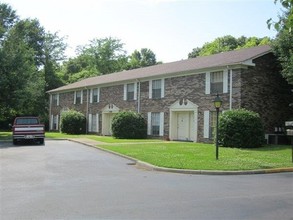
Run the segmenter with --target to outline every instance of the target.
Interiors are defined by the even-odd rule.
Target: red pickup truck
[[[21,141],[27,140],[31,140],[37,142],[41,144],[44,144],[45,133],[45,129],[43,124],[40,124],[39,118],[37,117],[16,117],[13,124],[12,128],[13,144],[16,144]]]

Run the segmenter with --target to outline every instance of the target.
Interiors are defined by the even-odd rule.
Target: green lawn
[[[55,132],[46,132],[46,138],[87,138],[102,142],[108,143],[108,145],[100,145],[100,147],[126,155],[157,166],[163,167],[183,169],[206,170],[250,170],[272,168],[293,167],[293,164],[291,160],[291,146],[271,145],[259,148],[253,149],[219,148],[219,160],[215,160],[215,145],[209,144],[165,141],[152,139],[137,140],[117,139],[110,137],[91,135],[67,135]],[[0,140],[11,140],[11,132],[0,132]]]
[[[183,169],[206,170],[248,170],[272,168],[293,167],[291,160],[291,146],[267,146],[256,149],[247,149],[225,148],[220,147],[219,152],[219,160],[215,160],[215,146],[210,144],[175,142],[163,142],[165,143],[160,143],[132,145],[124,146],[126,145],[118,145],[102,146],[102,148],[117,152],[149,163],[158,166],[163,167]]]

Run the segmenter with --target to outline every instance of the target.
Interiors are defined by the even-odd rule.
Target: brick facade
[[[105,126],[106,114],[111,113],[111,109],[107,109],[112,105],[120,111],[124,110],[139,111],[148,120],[149,113],[154,112],[164,113],[164,128],[160,138],[172,138],[176,139],[179,127],[179,117],[186,117],[191,121],[189,127],[197,137],[193,138],[193,134],[187,135],[190,140],[201,142],[209,141],[205,129],[207,117],[211,120],[211,114],[206,113],[215,111],[213,101],[216,95],[216,93],[206,94],[206,86],[207,72],[218,71],[226,71],[227,75],[227,90],[225,93],[221,92],[219,94],[223,102],[222,110],[226,110],[240,108],[244,108],[255,111],[259,113],[263,121],[266,133],[272,133],[275,126],[282,126],[287,119],[292,115],[292,110],[288,105],[293,102],[291,88],[282,77],[279,72],[279,67],[273,54],[269,53],[252,60],[255,66],[233,66],[221,67],[199,72],[178,73],[171,76],[156,77],[145,79],[139,79],[121,83],[116,83],[112,85],[100,85],[63,92],[58,92],[59,96],[59,105],[52,103],[50,107],[50,115],[60,115],[62,110],[73,109],[84,113],[87,117],[98,114],[98,134],[103,135],[102,127]],[[164,97],[157,99],[149,99],[150,87],[150,80],[155,80],[160,79],[164,81]],[[135,83],[137,92],[137,99],[129,101],[124,100],[124,83]],[[91,88],[99,88],[99,103],[90,103],[89,93]],[[74,92],[83,89],[83,99],[82,104],[74,104]],[[175,106],[173,110],[171,106]]]

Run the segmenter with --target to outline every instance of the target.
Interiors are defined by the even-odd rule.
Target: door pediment
[[[170,109],[173,110],[193,110],[198,108],[198,105],[194,104],[194,103],[187,99],[180,99],[178,100],[170,106]]]
[[[118,113],[120,109],[116,106],[113,104],[107,104],[102,110],[103,113]]]

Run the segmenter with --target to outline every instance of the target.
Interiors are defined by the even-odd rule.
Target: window
[[[133,83],[131,84],[127,84],[127,100],[134,100],[134,84]]]
[[[148,135],[157,136],[163,136],[164,122],[164,113],[162,112],[149,112],[148,115]]]
[[[151,135],[155,136],[159,136],[160,132],[160,113],[152,113],[151,116]]]
[[[74,94],[74,104],[82,104],[83,100],[83,91],[82,90],[80,91],[76,91]]]
[[[204,111],[204,138],[206,138],[213,139],[215,134],[216,128],[216,111]],[[221,114],[221,112],[218,113]]]
[[[99,115],[97,114],[89,114],[88,124],[88,128],[89,132],[98,132],[99,128],[98,130]]]
[[[226,69],[222,71],[210,72],[206,72],[205,87],[205,94],[228,93],[229,91],[229,87],[228,89],[229,83],[228,70]]]
[[[223,71],[219,71],[217,72],[212,72],[211,75],[211,82],[210,80],[211,86],[210,84],[211,93],[222,93],[223,91]]]
[[[52,97],[52,103],[54,106],[58,106],[59,104],[59,94],[53,94]]]
[[[151,80],[149,83],[149,98],[152,99],[159,99],[164,97],[164,80],[160,79],[156,80]]]
[[[58,127],[59,123],[59,115],[51,115],[51,127],[50,125],[52,131],[53,130],[58,130],[59,126]]]
[[[98,103],[99,101],[99,88],[94,88],[96,89],[91,89],[90,92],[90,103]]]

